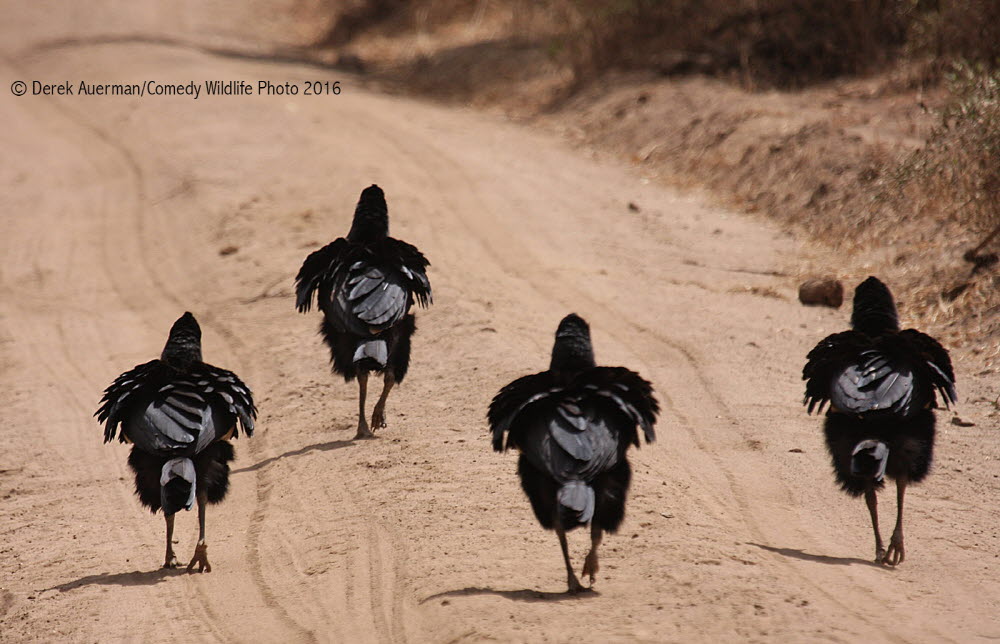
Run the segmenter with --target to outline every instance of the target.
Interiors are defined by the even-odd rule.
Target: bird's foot
[[[568,587],[567,594],[573,595],[583,593],[592,592],[592,588],[584,587],[574,575],[570,575],[568,578]]]
[[[894,532],[890,540],[890,544],[880,562],[885,565],[891,566],[895,566],[902,563],[905,558],[905,551],[902,532]]]
[[[877,564],[882,564],[886,552],[884,547],[879,544],[876,548],[876,553],[874,562]]]
[[[598,556],[596,550],[591,550],[586,557],[581,576],[585,577],[589,577],[591,589],[593,587],[596,575],[599,569],[598,560]]]
[[[175,554],[171,550],[166,553],[165,561],[162,567],[165,569],[172,569],[177,568],[181,565]]]
[[[371,425],[373,430],[387,427],[385,420],[385,413],[384,406],[376,405],[373,411]]]
[[[355,436],[355,440],[359,440],[372,439],[376,437],[373,431],[369,427],[363,416],[359,417],[357,432]]]
[[[201,542],[196,545],[195,551],[191,561],[187,567],[187,572],[192,572],[195,566],[198,565],[198,572],[211,572],[212,569],[207,557],[207,543]]]

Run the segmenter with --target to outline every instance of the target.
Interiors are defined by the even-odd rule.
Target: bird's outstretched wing
[[[390,237],[368,244],[354,244],[342,238],[309,255],[303,264],[296,278],[296,307],[301,312],[307,312],[311,306],[314,292],[322,300],[331,298],[339,310],[339,323],[346,328],[362,335],[390,327],[405,316],[413,302],[425,307],[432,301],[432,291],[426,272],[429,262],[414,246]]]
[[[923,375],[933,388],[931,405],[936,406],[936,399],[933,395],[933,389],[941,394],[945,407],[957,403],[957,394],[955,384],[955,376],[948,351],[936,340],[930,336],[914,329],[902,330],[898,335],[915,352],[926,371]]]
[[[109,442],[114,439],[125,408],[141,398],[146,397],[167,382],[166,366],[158,359],[137,366],[117,377],[109,387],[105,389],[99,408],[94,414],[100,423],[105,423],[104,442]]]
[[[811,414],[815,406],[820,412],[828,401],[837,412],[858,415],[888,413],[905,419],[923,408],[936,406],[934,390],[940,391],[946,403],[955,401],[954,378],[947,352],[932,338],[916,330],[901,331],[870,338],[861,332],[849,331],[832,335],[822,341],[810,352],[802,377],[807,381],[805,402]]]
[[[573,382],[574,387],[579,387],[588,394],[610,401],[634,422],[630,439],[633,444],[638,447],[640,442],[635,426],[641,427],[646,443],[655,441],[655,432],[654,427],[659,410],[659,405],[654,395],[651,384],[636,373],[624,367],[596,367],[580,374]]]
[[[552,372],[544,372],[519,378],[503,388],[494,398],[489,408],[488,417],[493,436],[493,447],[497,452],[518,444],[518,430],[515,426],[522,414],[546,412],[553,420],[553,437],[572,454],[570,434],[565,434],[565,424],[580,430],[589,420],[580,410],[596,407],[609,408],[621,413],[628,421],[626,438],[629,443],[640,445],[636,426],[641,427],[647,443],[655,440],[654,426],[659,409],[650,384],[634,372],[622,367],[595,367],[577,375],[568,383],[558,384]],[[507,435],[506,447],[503,439],[505,431]]]
[[[296,307],[299,312],[308,312],[311,307],[314,295],[324,282],[328,282],[342,263],[342,258],[350,248],[349,242],[343,238],[339,238],[329,244],[307,256],[296,277]]]
[[[410,296],[404,277],[400,271],[389,269],[384,266],[363,260],[359,260],[340,273],[333,283],[332,302],[332,312],[338,325],[356,334],[363,336],[378,332],[391,327],[405,316],[410,307]]]
[[[376,253],[384,263],[390,266],[398,266],[398,270],[402,273],[407,287],[415,301],[422,307],[427,307],[432,301],[432,292],[430,283],[426,273],[429,262],[425,257],[415,246],[394,238],[389,237],[376,244]]]
[[[493,450],[500,452],[505,451],[504,436],[510,429],[517,416],[539,401],[547,399],[553,395],[562,391],[562,387],[557,387],[552,372],[546,371],[540,373],[524,376],[513,381],[501,389],[493,399],[488,410],[487,418],[491,428]],[[512,445],[508,442],[507,448]]]
[[[863,351],[843,369],[838,373],[830,388],[830,406],[843,413],[861,415],[873,412],[889,412],[900,417],[907,417],[919,407],[913,400],[917,390],[914,373],[908,360],[901,359],[877,347]]]
[[[257,411],[249,388],[232,372],[203,363],[195,364],[190,371],[180,372],[157,359],[136,367],[120,376],[105,390],[101,405],[95,414],[100,422],[105,422],[105,442],[112,441],[117,433],[121,441],[131,440],[149,452],[176,452],[192,448],[195,453],[233,429],[235,434],[237,419],[246,435],[252,435]]]
[[[807,405],[808,413],[819,412],[830,402],[832,385],[844,368],[854,361],[866,348],[870,348],[870,340],[863,334],[852,330],[830,335],[823,339],[808,354],[802,377],[806,382],[806,391],[803,404]]]

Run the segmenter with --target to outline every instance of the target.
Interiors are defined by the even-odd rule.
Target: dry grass
[[[744,209],[763,213],[842,251],[843,265],[837,272],[848,282],[876,272],[892,285],[910,322],[940,335],[951,344],[964,344],[995,362],[1000,328],[997,265],[977,269],[962,257],[996,227],[1000,116],[997,112],[997,67],[1000,62],[1000,1],[986,0],[517,0],[409,0],[353,0],[355,19],[325,43],[362,60],[373,78],[405,90],[525,116],[549,111],[548,123],[585,143],[611,149],[669,181],[706,186]],[[995,238],[979,255],[1000,251],[1000,238]],[[790,94],[763,90],[774,88],[799,88]]]
[[[578,80],[583,81],[607,69],[655,69],[667,74],[697,72],[737,79],[747,88],[801,86],[819,80],[867,71],[885,63],[905,41],[909,2],[885,0],[830,1],[820,0],[564,0],[575,12],[573,58]]]
[[[884,179],[872,186],[873,216],[866,222],[856,242],[868,246],[888,240],[905,240],[918,230],[927,232],[914,252],[897,260],[915,307],[927,321],[957,335],[958,339],[995,357],[1000,336],[1000,275],[997,262],[1000,240],[995,232],[1000,226],[1000,71],[958,63],[949,75],[952,99],[939,111],[940,124],[931,132],[927,145],[895,165],[888,164]]]
[[[928,58],[936,62],[962,59],[996,65],[1000,60],[1000,3],[992,0],[552,0],[548,2],[568,17],[564,30],[578,86],[607,70],[654,69],[666,75],[701,73],[738,81],[746,89],[801,87],[840,76],[867,73],[897,63],[901,55],[914,59]]]

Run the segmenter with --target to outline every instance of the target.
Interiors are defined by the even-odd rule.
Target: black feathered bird
[[[851,322],[853,329],[828,336],[809,353],[803,375],[806,385],[805,400],[809,413],[819,412],[830,402],[823,427],[837,482],[851,496],[865,496],[874,529],[877,562],[896,566],[905,559],[903,532],[903,502],[906,485],[924,480],[930,468],[934,448],[936,396],[939,392],[945,405],[956,402],[955,379],[948,352],[932,337],[912,329],[900,330],[895,304],[888,288],[875,277],[869,277],[856,288]],[[876,492],[883,487],[885,476],[895,479],[897,487],[897,519],[888,550],[884,548],[878,525]]]
[[[324,316],[320,329],[331,353],[332,370],[349,381],[357,377],[359,385],[359,418],[356,438],[374,437],[372,430],[385,427],[385,403],[392,386],[402,381],[408,369],[412,336],[416,329],[414,316],[410,311],[415,301],[426,308],[431,301],[431,287],[425,271],[429,263],[416,247],[388,236],[388,213],[383,191],[375,184],[363,190],[357,204],[351,228],[346,238],[339,238],[306,258],[296,278],[296,307],[301,312],[309,311],[315,293]],[[370,430],[364,416],[368,374],[373,371],[384,373],[383,391],[373,410]]]
[[[248,436],[252,435],[256,413],[250,389],[233,373],[202,362],[200,327],[192,314],[187,312],[173,324],[160,358],[137,366],[121,375],[106,389],[96,416],[105,426],[104,440],[109,443],[118,433],[119,441],[134,443],[127,462],[134,472],[136,492],[141,502],[154,513],[162,508],[166,521],[166,551],[164,567],[178,566],[172,547],[174,516],[177,511],[190,508],[198,501],[199,536],[194,555],[186,569],[209,572],[205,526],[206,504],[221,502],[228,491],[229,463],[235,456],[228,438],[238,436],[237,421]]]
[[[626,454],[630,445],[640,446],[638,427],[648,443],[655,439],[654,426],[659,409],[650,384],[635,373],[623,367],[598,367],[595,363],[587,322],[572,313],[559,322],[549,370],[519,378],[500,390],[490,405],[488,416],[496,452],[515,447],[521,451],[517,470],[523,487],[541,527],[556,531],[566,565],[569,593],[584,590],[571,568],[565,532],[590,523],[592,546],[581,573],[593,584],[598,568],[597,551],[603,532],[615,533],[622,522],[632,472]]]

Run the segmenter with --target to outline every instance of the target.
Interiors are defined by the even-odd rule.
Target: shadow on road
[[[38,592],[55,591],[64,592],[84,586],[97,585],[141,586],[158,584],[170,577],[188,574],[185,568],[161,568],[149,571],[139,571],[119,573],[104,573],[86,576],[76,580],[44,589]]]
[[[288,457],[298,456],[315,451],[329,451],[338,449],[348,447],[354,444],[354,440],[339,440],[323,443],[319,443],[307,446],[265,459],[255,464],[232,471],[232,474],[255,471],[267,466],[278,460]]]
[[[460,589],[438,593],[427,597],[419,602],[422,604],[437,599],[455,597],[494,595],[515,601],[534,602],[539,602],[573,600],[581,600],[600,596],[598,592],[589,590],[574,594],[568,592],[547,592],[528,589],[516,590],[497,590],[489,588],[473,587]]]
[[[811,554],[798,549],[776,547],[749,542],[746,543],[748,544],[770,552],[776,553],[787,557],[816,562],[833,565],[852,565],[856,564],[869,565],[876,565],[873,561],[854,557],[837,557],[822,555]]]

